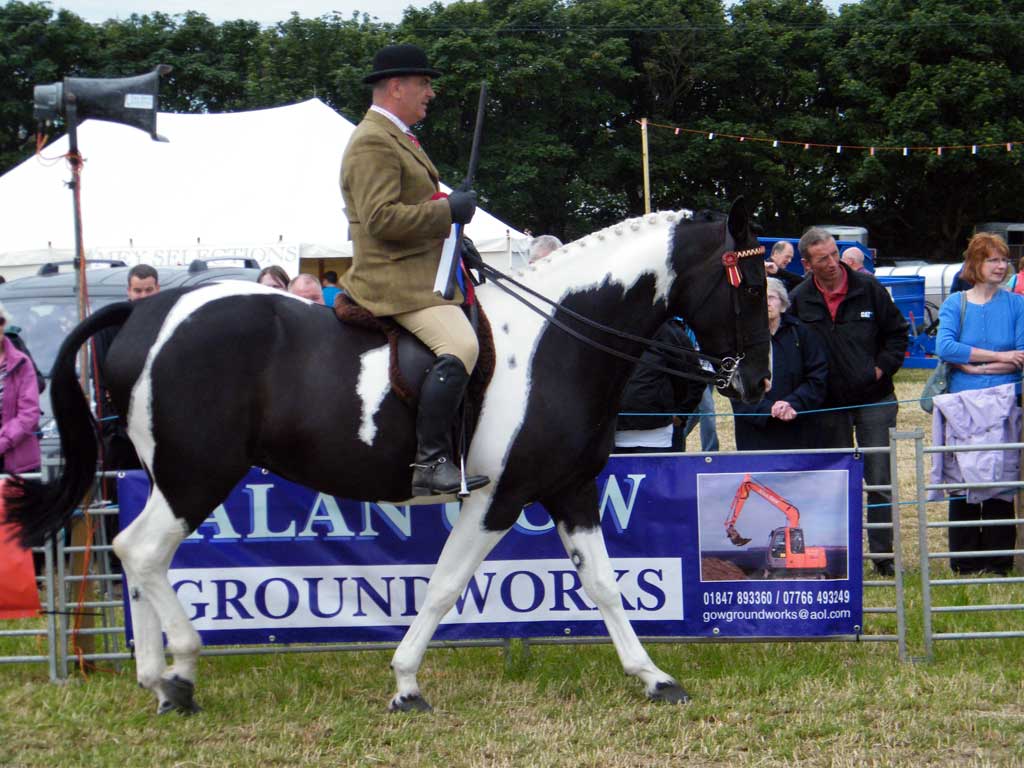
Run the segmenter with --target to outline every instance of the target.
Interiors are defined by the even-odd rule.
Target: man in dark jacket
[[[101,420],[100,430],[103,447],[103,466],[104,470],[127,469],[142,469],[141,463],[127,433],[127,426],[117,415],[104,380],[103,374],[106,357],[121,326],[104,328],[93,337],[94,353],[98,375],[94,382],[98,414]],[[127,300],[134,302],[160,292],[159,274],[155,268],[149,265],[140,264],[132,267],[127,274]],[[104,481],[106,498],[116,499],[116,483]]]
[[[799,247],[805,269],[813,278],[803,282],[791,294],[792,312],[824,339],[829,357],[828,392],[824,408],[860,406],[827,414],[822,423],[830,447],[853,447],[854,434],[858,447],[889,446],[889,428],[895,428],[898,410],[892,378],[902,365],[908,344],[908,324],[883,286],[870,275],[854,271],[841,262],[834,238],[825,230],[813,226],[800,238]],[[889,456],[880,454],[865,454],[865,485],[890,485]],[[871,523],[891,521],[891,492],[868,492],[867,520]],[[892,529],[873,529],[867,533],[871,553],[892,553]],[[874,560],[876,570],[885,576],[893,573],[892,559]]]
[[[639,363],[625,386],[620,406],[620,413],[652,415],[619,415],[616,426],[616,453],[664,452],[674,450],[685,451],[685,442],[673,439],[676,432],[682,438],[682,431],[675,428],[676,419],[672,414],[687,414],[694,411],[701,399],[705,386],[702,381],[674,376]],[[699,374],[700,368],[693,344],[688,337],[681,321],[674,318],[665,322],[655,335],[655,340],[678,347],[680,354],[650,348],[641,355],[641,361],[668,368]]]

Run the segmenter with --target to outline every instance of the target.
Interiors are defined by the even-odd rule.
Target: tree
[[[727,39],[728,57],[723,56],[717,86],[721,97],[714,123],[720,131],[765,139],[828,142],[836,138],[835,103],[821,82],[829,51],[834,44],[831,15],[819,0],[749,0],[733,8]],[[828,218],[834,206],[832,158],[819,150],[807,150],[798,145],[732,141],[698,143],[708,172],[719,181],[728,198],[744,193],[753,200],[761,225],[771,234],[797,235],[809,224]]]
[[[123,77],[141,74],[160,64],[170,65],[173,71],[160,82],[160,109],[171,112],[216,112],[246,108],[246,78],[261,32],[257,22],[238,20],[215,25],[203,13],[190,12],[175,17],[160,12],[149,15],[133,14],[126,20],[108,20],[99,26],[98,66],[92,77]]]
[[[83,75],[90,69],[96,47],[96,29],[75,15],[63,10],[54,15],[50,7],[38,2],[26,3],[12,1],[0,7],[0,170],[4,170],[30,156],[34,149],[34,136],[37,127],[33,114],[33,85],[55,82],[69,75]]]
[[[250,61],[246,91],[246,102],[249,108],[279,105],[317,97],[356,122],[368,106],[368,92],[361,79],[369,69],[374,52],[385,43],[393,26],[372,24],[366,15],[343,19],[337,15],[305,20],[294,13],[290,19],[265,30],[258,43],[258,54]]]
[[[477,187],[485,204],[497,215],[535,232],[574,237],[626,212],[626,201],[601,181],[599,175],[614,161],[612,135],[617,117],[629,112],[629,104],[616,93],[632,73],[625,65],[627,50],[618,36],[581,27],[572,15],[573,8],[555,0],[484,0],[475,4],[465,2],[407,13],[400,28],[403,38],[424,46],[433,64],[445,74],[437,81],[438,95],[422,135],[445,179],[460,180],[466,173],[481,80],[488,80],[490,87]]]
[[[851,144],[897,147],[945,146],[945,151],[878,151],[874,156],[860,151],[847,165],[841,201],[856,219],[865,223],[884,255],[947,260],[959,259],[972,225],[985,220],[1022,220],[1021,146],[1006,149],[1007,143],[1024,139],[1024,92],[1021,2],[929,0],[921,3],[864,0],[858,5],[844,7],[837,24],[837,35],[846,43],[832,54],[827,85],[845,107],[844,120]],[[996,148],[950,150],[950,146],[997,143]]]

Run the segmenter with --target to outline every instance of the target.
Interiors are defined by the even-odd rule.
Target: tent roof
[[[247,112],[214,114],[159,114],[156,130],[169,142],[155,142],[143,131],[110,122],[88,120],[78,127],[78,143],[85,162],[82,178],[83,241],[87,249],[168,249],[197,246],[271,246],[277,243],[303,244],[303,256],[351,256],[338,178],[342,154],[355,125],[317,99],[293,105]],[[4,226],[0,228],[0,264],[37,263],[55,250],[74,249],[72,203],[66,184],[71,174],[63,161],[44,163],[34,156],[0,177],[0,210],[4,211]],[[489,250],[504,252],[507,233],[514,239],[526,237],[480,209],[466,232]],[[57,158],[67,151],[68,141],[65,135],[42,151],[43,158]]]

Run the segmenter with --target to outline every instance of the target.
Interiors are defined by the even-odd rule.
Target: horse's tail
[[[4,484],[2,494],[7,520],[14,528],[16,536],[24,546],[39,546],[64,526],[94,481],[98,455],[96,423],[76,375],[75,360],[79,349],[86,340],[102,329],[124,323],[132,312],[132,303],[120,302],[102,308],[87,318],[69,333],[59,349],[52,371],[50,387],[51,405],[60,437],[63,467],[54,481],[49,483],[13,476]]]

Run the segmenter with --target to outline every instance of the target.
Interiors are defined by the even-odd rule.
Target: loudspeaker
[[[40,122],[52,120],[66,115],[70,106],[74,108],[76,122],[91,118],[124,124],[146,131],[154,140],[167,141],[156,133],[156,123],[158,108],[159,78],[172,70],[170,66],[160,64],[151,72],[140,76],[125,78],[89,78],[67,77],[61,83],[34,86],[34,117]]]

